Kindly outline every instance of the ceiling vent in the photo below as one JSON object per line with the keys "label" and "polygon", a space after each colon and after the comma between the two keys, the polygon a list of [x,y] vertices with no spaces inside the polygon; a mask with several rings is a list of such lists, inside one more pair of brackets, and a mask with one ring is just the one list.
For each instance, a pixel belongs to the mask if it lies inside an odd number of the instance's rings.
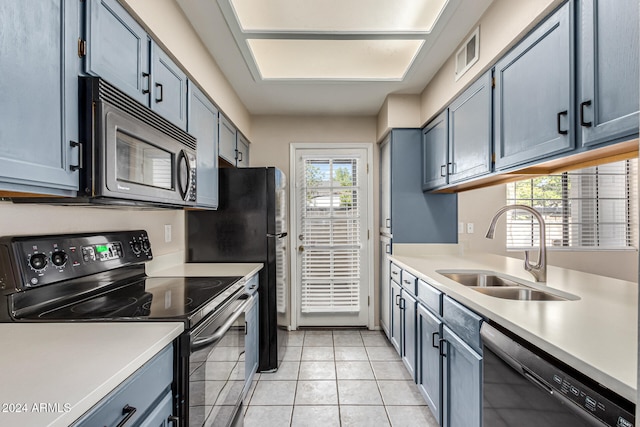
{"label": "ceiling vent", "polygon": [[478,26],[471,35],[463,44],[456,54],[456,66],[455,79],[456,81],[463,75],[478,61],[479,55],[479,28]]}

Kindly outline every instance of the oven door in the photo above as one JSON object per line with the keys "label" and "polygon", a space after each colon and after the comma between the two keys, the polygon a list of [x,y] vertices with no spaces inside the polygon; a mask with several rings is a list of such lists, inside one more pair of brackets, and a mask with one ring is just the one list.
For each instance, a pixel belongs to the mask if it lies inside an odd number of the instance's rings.
{"label": "oven door", "polygon": [[103,168],[97,167],[101,172],[102,184],[99,196],[122,198],[180,205],[195,203],[195,190],[196,156],[195,151],[166,134],[137,119],[118,108],[105,102],[100,102],[102,130],[98,136],[104,157],[100,164]]}
{"label": "oven door", "polygon": [[217,313],[206,319],[189,332],[190,338],[189,373],[187,398],[185,403],[188,407],[188,419],[185,425],[192,426],[215,425],[223,427],[232,425],[242,403],[245,380],[245,335],[246,331],[245,312],[252,302],[245,295],[231,303],[221,313]]}

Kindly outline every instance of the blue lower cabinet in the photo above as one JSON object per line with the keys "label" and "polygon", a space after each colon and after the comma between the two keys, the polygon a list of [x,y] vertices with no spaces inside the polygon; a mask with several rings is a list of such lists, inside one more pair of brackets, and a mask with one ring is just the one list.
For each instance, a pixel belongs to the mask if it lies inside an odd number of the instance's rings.
{"label": "blue lower cabinet", "polygon": [[443,393],[443,412],[442,427],[481,427],[482,421],[482,356],[468,345],[445,325],[443,329]]}
{"label": "blue lower cabinet", "polygon": [[401,356],[405,366],[409,372],[412,378],[416,379],[416,298],[402,288],[400,301],[401,315]]}
{"label": "blue lower cabinet", "polygon": [[171,390],[169,389],[162,399],[158,402],[156,406],[149,415],[145,417],[144,421],[138,427],[177,427],[177,424],[169,420],[173,413],[173,398]]}
{"label": "blue lower cabinet", "polygon": [[390,280],[390,285],[391,311],[391,328],[390,341],[400,356],[401,354],[401,307],[400,303],[401,293],[401,287],[394,280]]}
{"label": "blue lower cabinet", "polygon": [[173,397],[171,388],[173,379],[173,345],[169,345],[145,364],[97,404],[79,420],[74,423],[74,427],[84,427],[110,425],[123,425],[127,423],[151,427],[168,427],[167,419],[173,415]]}
{"label": "blue lower cabinet", "polygon": [[252,304],[247,310],[245,315],[246,323],[245,352],[245,386],[246,388],[243,393],[245,396],[251,386],[254,376],[258,368],[259,356],[259,334],[258,301],[259,295],[256,293],[253,297],[254,299]]}
{"label": "blue lower cabinet", "polygon": [[442,366],[440,352],[440,340],[442,336],[442,321],[421,304],[417,305],[417,353],[416,382],[421,393],[439,424],[442,425],[442,395],[441,391],[442,385]]}

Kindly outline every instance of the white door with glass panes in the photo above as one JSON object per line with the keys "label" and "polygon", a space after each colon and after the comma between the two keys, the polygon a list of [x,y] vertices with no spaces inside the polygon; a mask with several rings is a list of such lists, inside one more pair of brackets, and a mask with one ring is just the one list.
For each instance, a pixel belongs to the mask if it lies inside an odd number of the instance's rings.
{"label": "white door with glass panes", "polygon": [[368,239],[369,217],[370,213],[368,165],[369,154],[366,148],[342,149],[325,149],[295,148],[295,189],[294,201],[295,211],[295,233],[292,237],[295,253],[295,283],[297,326],[369,326],[370,283],[373,279],[369,269],[371,250]]}

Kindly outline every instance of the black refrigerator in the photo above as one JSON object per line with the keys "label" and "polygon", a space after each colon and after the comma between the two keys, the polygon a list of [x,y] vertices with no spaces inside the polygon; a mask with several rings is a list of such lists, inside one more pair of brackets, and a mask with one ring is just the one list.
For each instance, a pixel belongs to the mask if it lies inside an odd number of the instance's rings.
{"label": "black refrigerator", "polygon": [[222,168],[219,172],[219,206],[217,211],[188,211],[186,220],[187,234],[187,258],[189,262],[249,263],[263,263],[264,267],[259,274],[259,372],[276,370],[282,358],[290,321],[288,272],[286,258],[287,227],[286,178],[282,171],[273,167],[255,168]]}

